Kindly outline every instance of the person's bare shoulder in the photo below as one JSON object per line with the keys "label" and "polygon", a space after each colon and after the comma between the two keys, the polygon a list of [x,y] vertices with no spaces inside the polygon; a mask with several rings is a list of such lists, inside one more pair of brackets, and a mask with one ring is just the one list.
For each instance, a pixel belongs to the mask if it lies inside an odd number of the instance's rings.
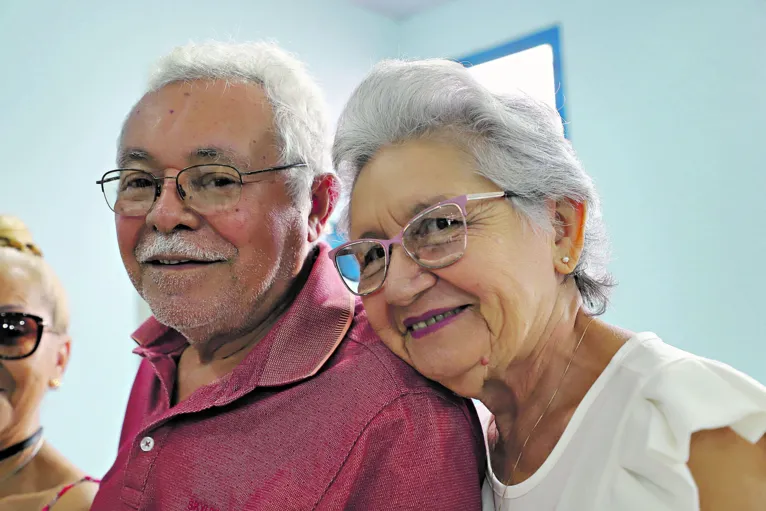
{"label": "person's bare shoulder", "polygon": [[762,510],[766,499],[766,435],[757,444],[751,444],[728,427],[724,428],[697,432],[692,437],[688,465],[698,487],[699,491],[701,511],[719,511],[735,509],[742,511],[751,511]]}
{"label": "person's bare shoulder", "polygon": [[99,485],[93,482],[85,481],[68,490],[55,504],[50,511],[87,511],[90,509]]}

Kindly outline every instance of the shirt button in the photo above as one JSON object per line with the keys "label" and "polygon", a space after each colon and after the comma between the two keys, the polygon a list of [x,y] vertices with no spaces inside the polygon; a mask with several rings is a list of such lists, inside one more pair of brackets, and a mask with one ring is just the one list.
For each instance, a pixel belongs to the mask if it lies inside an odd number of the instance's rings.
{"label": "shirt button", "polygon": [[147,436],[142,439],[140,443],[140,447],[142,451],[147,452],[151,451],[153,449],[154,445],[154,439],[151,437]]}

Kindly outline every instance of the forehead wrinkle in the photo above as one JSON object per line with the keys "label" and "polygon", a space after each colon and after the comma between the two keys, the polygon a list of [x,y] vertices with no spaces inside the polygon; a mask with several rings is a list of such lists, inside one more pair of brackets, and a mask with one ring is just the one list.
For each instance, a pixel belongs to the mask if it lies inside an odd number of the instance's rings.
{"label": "forehead wrinkle", "polygon": [[391,208],[390,201],[382,208],[373,208],[376,227],[381,230],[368,230],[358,237],[361,238],[389,239],[397,235],[411,219],[413,215],[407,215],[412,208],[407,208],[402,206]]}

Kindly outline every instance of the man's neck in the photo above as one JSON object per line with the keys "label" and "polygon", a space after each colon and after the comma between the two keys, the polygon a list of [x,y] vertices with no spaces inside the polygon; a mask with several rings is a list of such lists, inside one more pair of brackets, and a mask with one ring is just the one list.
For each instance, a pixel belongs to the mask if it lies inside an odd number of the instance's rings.
{"label": "man's neck", "polygon": [[298,294],[304,286],[313,267],[317,252],[312,249],[298,275],[292,279],[285,292],[272,304],[260,304],[259,309],[267,308],[268,312],[254,325],[249,325],[241,330],[223,335],[214,336],[204,342],[191,343],[183,352],[178,366],[176,390],[173,402],[181,402],[198,388],[213,382],[233,371],[268,334],[274,326],[289,309]]}

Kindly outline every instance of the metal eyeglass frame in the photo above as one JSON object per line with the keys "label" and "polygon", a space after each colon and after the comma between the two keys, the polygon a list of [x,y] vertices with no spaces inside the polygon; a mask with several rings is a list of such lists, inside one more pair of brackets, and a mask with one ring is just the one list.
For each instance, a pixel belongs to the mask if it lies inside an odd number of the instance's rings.
{"label": "metal eyeglass frame", "polygon": [[[155,192],[152,204],[143,215],[134,215],[137,216],[144,216],[150,211],[154,204],[161,194],[163,185],[166,180],[175,180],[176,190],[181,199],[185,201],[186,193],[181,186],[178,180],[181,175],[186,171],[200,167],[211,166],[225,167],[234,170],[239,177],[241,187],[246,183],[242,180],[243,176],[255,175],[261,173],[284,170],[299,167],[306,167],[309,165],[302,162],[266,168],[253,171],[243,172],[231,165],[226,164],[210,163],[193,165],[180,170],[176,176],[165,176],[159,177],[144,169],[119,168],[108,171],[95,183],[101,186],[103,196],[110,210],[116,213],[112,205],[110,205],[104,185],[115,179],[107,179],[108,175],[114,173],[118,177],[114,178],[119,180],[120,172],[127,171],[142,172],[154,180],[155,186]],[[228,207],[234,207],[235,203]]]}
{"label": "metal eyeglass frame", "polygon": [[[397,244],[401,245],[408,257],[422,267],[429,269],[440,269],[451,265],[462,259],[462,254],[455,260],[443,265],[428,265],[417,259],[407,248],[403,243],[403,236],[406,230],[418,219],[438,208],[447,205],[456,205],[460,210],[464,221],[467,214],[466,206],[469,201],[483,200],[490,199],[519,197],[515,192],[504,191],[468,194],[445,200],[427,208],[410,219],[396,236],[387,240],[382,239],[366,238],[347,242],[338,246],[328,253],[344,283],[351,292],[358,296],[366,296],[380,290],[385,282],[389,268],[392,245]],[[383,246],[385,254],[384,269],[384,274],[379,286],[372,290],[364,293],[360,293],[351,289],[343,276],[337,256],[339,252],[349,247],[366,242],[375,242]]]}

